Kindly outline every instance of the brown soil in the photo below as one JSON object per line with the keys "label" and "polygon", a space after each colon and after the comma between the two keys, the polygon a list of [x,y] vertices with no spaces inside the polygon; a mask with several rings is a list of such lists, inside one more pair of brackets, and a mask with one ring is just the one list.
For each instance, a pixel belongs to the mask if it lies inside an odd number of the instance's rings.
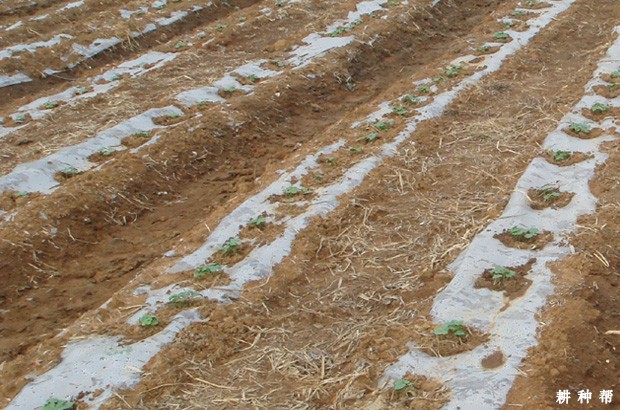
{"label": "brown soil", "polygon": [[482,276],[476,280],[475,286],[479,288],[485,288],[493,290],[503,292],[510,300],[522,296],[533,281],[525,277],[529,272],[534,261],[532,260],[526,264],[514,267],[504,267],[515,272],[516,276],[512,278],[497,280],[493,279],[492,269],[488,269],[483,272]]}
{"label": "brown soil", "polygon": [[607,111],[601,112],[594,112],[590,109],[586,109],[582,110],[581,114],[585,117],[592,120],[596,121],[600,121],[606,118],[612,118],[620,116],[620,108],[614,107],[609,107]]}
{"label": "brown soil", "polygon": [[417,326],[415,330],[418,336],[414,339],[419,344],[421,349],[429,355],[441,357],[451,356],[460,353],[471,350],[485,342],[489,337],[474,329],[463,325],[463,329],[467,332],[466,336],[458,336],[452,333],[445,335],[438,335],[434,334],[434,330],[442,324],[427,323]]}
{"label": "brown soil", "polygon": [[568,205],[575,193],[563,192],[556,188],[548,187],[551,189],[530,189],[527,194],[530,201],[530,207],[537,210],[548,208],[558,209]]}
{"label": "brown soil", "polygon": [[[555,399],[558,390],[570,389],[573,399],[561,408],[574,409],[585,408],[576,401],[577,390],[588,389],[593,392],[592,408],[617,408],[617,399],[615,393],[619,388],[620,357],[617,353],[618,345],[618,336],[614,331],[620,330],[618,324],[618,287],[620,283],[620,260],[618,236],[618,190],[613,188],[617,183],[620,160],[619,144],[615,143],[609,147],[610,158],[607,163],[598,169],[595,179],[590,184],[592,191],[599,200],[597,213],[579,219],[580,230],[571,238],[571,242],[579,245],[576,253],[553,265],[555,292],[539,320],[545,323],[540,335],[540,344],[531,350],[522,367],[523,374],[517,380],[508,399],[505,409],[515,408],[558,409]],[[604,390],[614,390],[613,403],[604,406],[598,399],[599,391]]]}
{"label": "brown soil", "polygon": [[604,132],[602,129],[598,128],[593,128],[588,132],[576,132],[571,129],[570,130],[570,127],[563,130],[567,134],[577,138],[584,139],[590,139],[600,137]]}
{"label": "brown soil", "polygon": [[560,160],[556,160],[551,152],[545,152],[543,155],[547,161],[553,164],[560,166],[570,166],[583,161],[590,158],[590,156],[580,152],[571,152],[569,157],[565,159]]}
{"label": "brown soil", "polygon": [[592,88],[596,93],[604,97],[612,99],[620,96],[620,81],[615,81],[607,85],[598,85]]}
{"label": "brown soil", "polygon": [[[493,236],[505,245],[505,246],[522,249],[535,250],[542,249],[553,240],[553,234],[546,231],[540,232],[535,236],[531,238],[525,238],[523,235],[519,236],[514,236],[507,230],[499,234]],[[530,229],[528,226],[524,229]]]}

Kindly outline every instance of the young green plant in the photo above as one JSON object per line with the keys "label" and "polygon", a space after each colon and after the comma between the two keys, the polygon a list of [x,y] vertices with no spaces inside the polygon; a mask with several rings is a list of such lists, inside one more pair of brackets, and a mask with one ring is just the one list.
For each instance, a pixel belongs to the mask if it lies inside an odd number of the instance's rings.
{"label": "young green plant", "polygon": [[218,273],[222,271],[222,265],[215,263],[209,263],[200,266],[196,268],[193,274],[194,278],[201,279]]}
{"label": "young green plant", "polygon": [[506,280],[515,278],[516,276],[516,272],[512,270],[502,266],[497,266],[491,270],[492,279],[495,284],[499,283]]}
{"label": "young green plant", "polygon": [[186,306],[190,304],[194,301],[202,297],[199,293],[194,290],[190,289],[170,296],[168,302],[173,304],[178,307]]}
{"label": "young green plant", "polygon": [[463,321],[453,320],[448,322],[447,322],[434,329],[434,334],[439,335],[448,335],[452,334],[459,337],[465,337],[467,334],[467,332],[463,325]]}
{"label": "young green plant", "polygon": [[141,327],[152,327],[156,326],[160,323],[159,322],[156,316],[152,314],[146,314],[139,318],[139,323]]}
{"label": "young green plant", "polygon": [[530,228],[528,229],[515,226],[508,230],[509,234],[518,240],[527,240],[535,238],[539,235],[539,230],[536,228]]}
{"label": "young green plant", "polygon": [[221,253],[225,256],[229,256],[234,255],[238,253],[241,246],[241,239],[237,237],[232,237],[227,240],[220,249],[220,253]]}

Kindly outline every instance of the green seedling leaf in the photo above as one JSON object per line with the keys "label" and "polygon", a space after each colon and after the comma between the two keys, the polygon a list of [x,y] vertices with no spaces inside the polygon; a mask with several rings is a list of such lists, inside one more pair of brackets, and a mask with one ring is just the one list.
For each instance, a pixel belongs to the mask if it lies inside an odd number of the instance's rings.
{"label": "green seedling leaf", "polygon": [[54,108],[58,106],[58,102],[56,101],[49,101],[45,103],[44,102],[43,107],[46,109],[50,109]]}
{"label": "green seedling leaf", "polygon": [[504,21],[503,24],[506,28],[508,28],[512,27],[515,23],[511,21]]}
{"label": "green seedling leaf", "polygon": [[498,282],[504,280],[511,279],[516,277],[516,272],[502,266],[498,266],[491,270],[491,272],[493,281]]}
{"label": "green seedling leaf", "polygon": [[223,31],[227,26],[225,25],[220,25],[222,24],[215,26],[215,30],[219,32]]}
{"label": "green seedling leaf", "polygon": [[169,299],[169,303],[171,303],[178,307],[184,306],[189,304],[193,301],[202,297],[200,294],[194,290],[190,289],[170,296]]}
{"label": "green seedling leaf", "polygon": [[246,77],[250,82],[255,83],[258,81],[259,81],[259,77],[253,74],[251,74]]}
{"label": "green seedling leaf", "polygon": [[463,326],[463,322],[454,320],[445,323],[438,327],[433,330],[436,335],[446,335],[453,334],[460,337],[464,337],[468,334]]}
{"label": "green seedling leaf", "polygon": [[445,81],[445,78],[444,78],[440,76],[438,77],[436,77],[432,79],[432,82],[435,83],[439,83]]}
{"label": "green seedling leaf", "polygon": [[390,106],[392,113],[403,116],[409,114],[409,110],[406,107],[398,105],[399,106]]}
{"label": "green seedling leaf", "polygon": [[43,407],[43,410],[70,410],[75,408],[75,404],[73,402],[65,400],[54,398],[49,398],[45,403]]}
{"label": "green seedling leaf", "polygon": [[292,185],[284,189],[283,194],[290,197],[292,196],[309,194],[311,191],[308,189],[300,186],[296,186]]}
{"label": "green seedling leaf", "polygon": [[368,135],[363,138],[367,143],[371,143],[375,141],[379,138],[379,133],[374,132]]}
{"label": "green seedling leaf", "polygon": [[346,33],[347,29],[343,27],[339,28],[338,28],[331,32],[329,34],[330,37],[336,37]]}
{"label": "green seedling leaf", "polygon": [[76,168],[71,166],[65,168],[60,171],[61,175],[66,176],[64,177],[73,176],[78,174],[81,172]]}
{"label": "green seedling leaf", "polygon": [[388,4],[390,6],[397,6],[401,3],[394,1],[389,1]]}
{"label": "green seedling leaf", "polygon": [[234,86],[228,86],[230,87],[226,87],[222,90],[227,93],[232,93],[236,91],[238,89]]}
{"label": "green seedling leaf", "polygon": [[591,108],[591,112],[594,113],[602,113],[606,112],[609,108],[609,106],[603,103],[595,103]]}
{"label": "green seedling leaf", "polygon": [[531,239],[535,237],[539,234],[539,232],[537,228],[531,228],[527,229],[515,226],[515,227],[510,228],[508,231],[511,235],[517,239]]}
{"label": "green seedling leaf", "polygon": [[420,102],[421,100],[421,99],[413,94],[407,94],[401,98],[401,101],[411,104],[416,104]]}
{"label": "green seedling leaf", "polygon": [[267,219],[265,216],[261,215],[257,217],[251,220],[250,219],[249,226],[261,229],[266,225]]}
{"label": "green seedling leaf", "polygon": [[24,115],[21,114],[14,117],[14,121],[17,123],[21,123],[25,122],[26,119]]}
{"label": "green seedling leaf", "polygon": [[182,41],[180,41],[175,44],[175,48],[178,49],[186,46],[186,43]]}
{"label": "green seedling leaf", "polygon": [[558,150],[559,151],[552,151],[551,153],[554,160],[559,162],[568,159],[571,155],[571,153],[570,152]]}
{"label": "green seedling leaf", "polygon": [[115,76],[114,74],[111,78],[111,81],[115,81],[120,80],[120,76],[115,74]]}
{"label": "green seedling leaf", "polygon": [[408,380],[404,379],[400,379],[396,380],[393,387],[395,391],[400,391],[408,388],[413,386],[412,382]]}
{"label": "green seedling leaf", "polygon": [[220,249],[220,252],[225,256],[233,255],[237,253],[239,250],[241,243],[241,242],[240,238],[236,237],[231,237],[233,238],[228,239]]}
{"label": "green seedling leaf", "polygon": [[73,92],[77,95],[81,95],[87,93],[89,90],[89,88],[85,87],[79,87]]}
{"label": "green seedling leaf", "polygon": [[580,133],[589,134],[591,130],[591,126],[589,124],[585,123],[572,123],[569,128],[574,132],[578,134]]}
{"label": "green seedling leaf", "polygon": [[512,12],[511,15],[517,17],[524,16],[528,14],[529,13],[523,10],[516,10]]}
{"label": "green seedling leaf", "polygon": [[426,86],[418,86],[417,88],[418,92],[423,93],[430,93],[430,87]]}
{"label": "green seedling leaf", "polygon": [[495,39],[502,40],[510,38],[510,36],[508,33],[504,32],[497,32],[493,34],[493,38]]}
{"label": "green seedling leaf", "polygon": [[613,78],[620,78],[620,70],[616,70],[614,71],[609,75]]}
{"label": "green seedling leaf", "polygon": [[194,278],[199,279],[213,275],[222,271],[222,265],[215,263],[210,263],[201,266],[196,269],[193,274]]}
{"label": "green seedling leaf", "polygon": [[337,162],[337,158],[333,157],[328,157],[326,160],[328,164],[333,165],[335,165]]}
{"label": "green seedling leaf", "polygon": [[383,121],[380,121],[375,123],[374,126],[377,130],[384,132],[386,131],[394,125],[394,121],[392,120],[387,120]]}
{"label": "green seedling leaf", "polygon": [[145,327],[153,327],[158,325],[159,324],[158,320],[156,316],[151,314],[146,314],[141,317],[140,316],[139,322],[140,326]]}
{"label": "green seedling leaf", "polygon": [[458,65],[452,65],[447,69],[445,71],[445,75],[450,78],[456,77],[462,69],[462,66]]}
{"label": "green seedling leaf", "polygon": [[480,47],[479,46],[478,51],[479,51],[483,53],[485,53],[489,51],[491,47],[488,45],[484,45]]}
{"label": "green seedling leaf", "polygon": [[349,148],[349,150],[351,153],[358,154],[363,152],[363,149],[359,147],[353,147]]}
{"label": "green seedling leaf", "polygon": [[542,187],[539,191],[544,201],[547,202],[557,198],[561,195],[559,191],[555,188],[550,186],[545,186],[547,187]]}
{"label": "green seedling leaf", "polygon": [[116,151],[116,149],[112,147],[104,147],[98,151],[101,155],[105,156],[109,156],[115,153]]}

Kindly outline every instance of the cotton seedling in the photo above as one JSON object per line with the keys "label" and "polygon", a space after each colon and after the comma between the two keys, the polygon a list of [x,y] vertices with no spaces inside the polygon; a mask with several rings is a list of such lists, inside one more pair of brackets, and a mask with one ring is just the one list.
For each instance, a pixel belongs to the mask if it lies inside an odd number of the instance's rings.
{"label": "cotton seedling", "polygon": [[551,151],[551,154],[554,160],[559,162],[568,159],[571,155],[571,153],[566,151],[556,150],[558,151]]}
{"label": "cotton seedling", "polygon": [[386,131],[393,126],[393,122],[391,121],[379,121],[374,124],[374,127],[378,130],[384,132]]}
{"label": "cotton seedling", "polygon": [[14,117],[14,121],[17,123],[21,123],[25,122],[25,116],[22,114],[20,114]]}
{"label": "cotton seedling", "polygon": [[226,87],[222,90],[227,93],[232,93],[236,91],[238,89],[234,86],[228,86],[230,87]]}
{"label": "cotton seedling", "polygon": [[511,15],[517,17],[524,16],[528,14],[529,13],[523,10],[514,10]]}
{"label": "cotton seedling", "polygon": [[569,128],[574,132],[578,134],[582,133],[587,134],[589,134],[591,130],[591,126],[589,124],[585,123],[572,123]]}
{"label": "cotton seedling", "polygon": [[372,143],[374,142],[380,137],[378,133],[374,132],[373,132],[364,137],[363,138],[366,143]]}
{"label": "cotton seedling", "polygon": [[258,81],[259,81],[259,77],[253,74],[251,74],[246,77],[250,82],[255,83]]}
{"label": "cotton seedling", "polygon": [[421,99],[413,94],[407,94],[401,98],[401,101],[411,104],[416,104],[420,102],[421,100]]}
{"label": "cotton seedling", "polygon": [[238,21],[241,22],[245,22],[247,20],[246,17],[240,16],[242,17],[239,17]]}
{"label": "cotton seedling", "polygon": [[52,397],[47,400],[43,406],[42,410],[70,410],[75,408],[75,403],[65,400],[54,398]]}
{"label": "cotton seedling", "polygon": [[555,188],[551,186],[544,186],[546,187],[542,187],[539,191],[544,201],[547,202],[557,198],[561,196],[560,192],[558,192],[557,188]]}
{"label": "cotton seedling", "polygon": [[116,75],[113,75],[110,79],[111,81],[115,81],[120,80],[121,77],[120,76],[115,74]]}
{"label": "cotton seedling", "polygon": [[614,71],[610,74],[611,78],[620,78],[620,70],[616,70]]}
{"label": "cotton seedling", "polygon": [[284,189],[283,194],[286,196],[290,197],[300,195],[305,195],[310,193],[310,190],[304,187],[292,185]]}
{"label": "cotton seedling", "polygon": [[182,41],[180,41],[175,44],[175,49],[178,49],[186,46],[186,43]]}
{"label": "cotton seedling", "polygon": [[395,391],[403,391],[408,389],[412,387],[413,385],[414,384],[410,381],[405,379],[399,379],[394,382],[394,386],[393,387]]}
{"label": "cotton seedling", "polygon": [[504,32],[497,32],[493,34],[493,38],[499,40],[501,40],[507,39],[511,36],[508,33]]}
{"label": "cotton seedling", "polygon": [[75,89],[74,93],[77,95],[82,95],[88,92],[89,90],[89,88],[85,87],[79,87]]}
{"label": "cotton seedling", "polygon": [[43,107],[46,109],[50,109],[54,108],[58,106],[58,102],[56,101],[48,101],[43,104]]}
{"label": "cotton seedling", "polygon": [[170,296],[168,302],[173,304],[177,307],[185,306],[189,304],[193,301],[202,297],[200,294],[194,290],[189,290],[183,291],[176,294]]}
{"label": "cotton seedling", "polygon": [[220,249],[220,253],[221,253],[225,256],[230,256],[235,254],[239,252],[239,249],[241,245],[241,241],[240,238],[236,237],[232,237],[227,240]]}
{"label": "cotton seedling", "polygon": [[346,33],[347,29],[343,27],[340,27],[329,33],[329,36],[332,37],[336,37]]}
{"label": "cotton seedling", "polygon": [[512,27],[515,23],[512,21],[504,21],[503,24],[506,28],[508,28]]}
{"label": "cotton seedling", "polygon": [[196,268],[193,274],[194,278],[199,279],[213,275],[222,271],[222,265],[215,263],[209,263],[200,266]]}
{"label": "cotton seedling", "polygon": [[267,218],[263,215],[259,215],[259,216],[255,218],[250,220],[249,225],[251,227],[257,228],[260,229],[264,228],[267,222]]}
{"label": "cotton seedling", "polygon": [[494,267],[491,271],[492,278],[494,283],[498,283],[505,280],[510,279],[512,279],[516,277],[516,272],[505,267],[501,266]]}
{"label": "cotton seedling", "polygon": [[363,149],[359,147],[352,147],[348,149],[350,152],[355,154],[359,154],[363,152]]}
{"label": "cotton seedling", "polygon": [[509,229],[508,231],[510,235],[519,240],[527,240],[532,239],[539,235],[539,230],[536,228],[531,228],[527,229],[515,226]]}
{"label": "cotton seedling", "polygon": [[453,334],[459,337],[463,337],[467,335],[466,329],[463,326],[463,322],[461,321],[453,320],[448,322],[444,323],[440,326],[434,329],[434,334],[439,335],[446,335]]}
{"label": "cotton seedling", "polygon": [[596,114],[599,113],[603,113],[609,110],[609,106],[603,103],[598,102],[600,103],[595,103],[591,108],[591,112]]}
{"label": "cotton seedling", "polygon": [[220,25],[222,24],[215,26],[215,30],[219,32],[223,31],[227,26],[225,25]]}
{"label": "cotton seedling", "polygon": [[97,151],[103,156],[109,156],[115,153],[116,151],[117,150],[111,147],[105,147]]}
{"label": "cotton seedling", "polygon": [[478,51],[479,51],[483,53],[485,53],[489,51],[490,50],[490,46],[488,45],[484,45],[480,47],[479,46]]}
{"label": "cotton seedling", "polygon": [[452,65],[445,70],[445,75],[450,78],[456,77],[462,69],[462,66],[458,65]]}
{"label": "cotton seedling", "polygon": [[439,83],[445,81],[445,78],[444,78],[440,76],[438,77],[434,77],[432,80],[433,83]]}
{"label": "cotton seedling", "polygon": [[60,171],[60,174],[65,177],[70,177],[79,174],[80,172],[77,168],[70,166],[65,168]]}
{"label": "cotton seedling", "polygon": [[337,158],[333,157],[328,157],[326,160],[327,163],[331,165],[335,165],[337,162]]}
{"label": "cotton seedling", "polygon": [[418,92],[423,93],[430,93],[430,88],[427,86],[418,86],[417,88]]}
{"label": "cotton seedling", "polygon": [[402,116],[407,115],[409,112],[409,110],[403,106],[398,105],[396,106],[390,106],[392,113]]}
{"label": "cotton seedling", "polygon": [[151,314],[146,314],[139,318],[139,323],[141,327],[152,327],[156,326],[160,323],[159,322],[156,316]]}

